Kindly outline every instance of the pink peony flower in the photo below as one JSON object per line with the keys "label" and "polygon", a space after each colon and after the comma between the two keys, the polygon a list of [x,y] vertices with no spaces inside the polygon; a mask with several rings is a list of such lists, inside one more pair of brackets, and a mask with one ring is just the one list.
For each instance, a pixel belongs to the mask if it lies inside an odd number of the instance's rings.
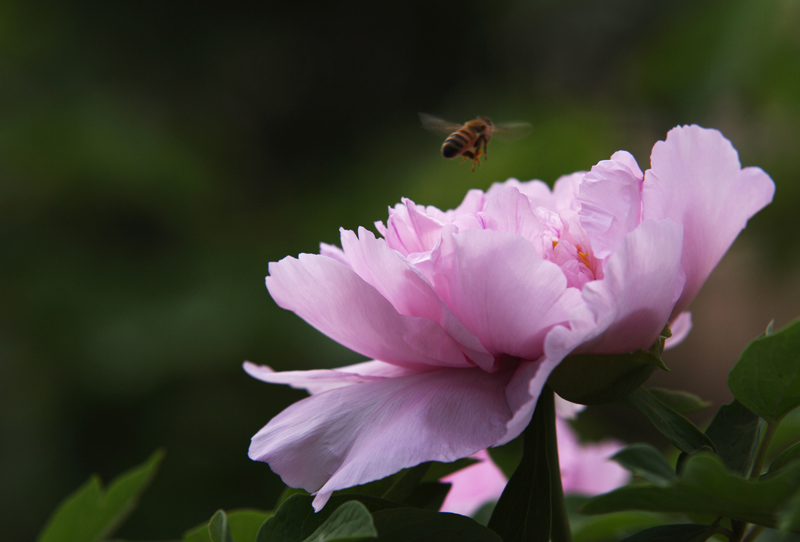
{"label": "pink peony flower", "polygon": [[[608,440],[593,444],[581,445],[570,425],[563,419],[557,418],[556,424],[559,458],[563,489],[566,494],[580,494],[589,496],[610,491],[626,483],[629,478],[628,471],[609,458],[625,446],[620,441]],[[441,508],[441,512],[450,512],[470,516],[479,510],[486,503],[498,500],[508,480],[503,473],[491,460],[487,452],[483,450],[471,456],[480,462],[445,477],[441,481],[451,483],[451,488]]]}
{"label": "pink peony flower", "polygon": [[314,507],[319,511],[333,491],[381,478],[424,461],[451,461],[512,440],[524,430],[550,373],[571,352],[620,353],[651,347],[668,321],[688,332],[687,305],[750,217],[772,200],[775,185],[760,168],[741,168],[735,148],[718,132],[694,126],[677,127],[652,149],[651,168],[644,175],[629,152],[619,151],[587,172],[561,177],[552,190],[541,181],[496,183],[486,193],[472,189],[455,211],[419,206],[407,199],[390,210],[387,224],[375,223],[381,239],[365,229],[341,231],[341,249],[324,244],[319,255],[305,254],[270,264],[266,284],[275,301],[335,340],[372,360],[333,370],[274,372],[268,367],[245,363],[245,370],[256,379],[307,389],[312,395],[285,409],[253,437],[249,457],[267,462],[286,484],[315,493]]}

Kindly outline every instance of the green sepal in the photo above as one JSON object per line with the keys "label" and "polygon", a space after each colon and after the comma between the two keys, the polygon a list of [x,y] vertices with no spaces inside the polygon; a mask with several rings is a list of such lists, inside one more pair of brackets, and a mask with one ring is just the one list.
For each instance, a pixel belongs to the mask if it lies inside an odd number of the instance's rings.
{"label": "green sepal", "polygon": [[760,337],[749,344],[729,374],[728,387],[737,399],[749,409],[771,424],[777,422],[800,404],[800,318],[775,333]]}
{"label": "green sepal", "polygon": [[720,458],[710,453],[701,453],[688,458],[680,475],[668,486],[645,484],[627,486],[593,498],[582,507],[581,512],[589,514],[601,514],[626,510],[647,510],[657,512],[680,512],[720,516],[773,528],[778,527],[780,513],[800,486],[800,463],[791,464],[772,477],[757,481],[747,480],[727,469]]}
{"label": "green sepal", "polygon": [[104,491],[98,476],[92,476],[86,483],[60,503],[49,519],[38,538],[38,542],[92,542],[108,537],[127,517],[133,510],[141,494],[150,482],[165,453],[158,449],[145,463],[120,475],[109,484],[108,489]]}
{"label": "green sepal", "polygon": [[688,419],[659,400],[645,388],[641,387],[629,394],[626,400],[645,415],[659,432],[663,435],[675,446],[680,450],[689,453],[694,453],[706,447],[713,449],[715,444]]}
{"label": "green sepal", "polygon": [[657,368],[669,371],[662,358],[665,341],[672,335],[667,325],[653,346],[647,350],[641,349],[631,353],[609,354],[573,354],[562,360],[549,377],[548,383],[559,396],[572,402],[586,405],[610,403],[620,400],[641,386]]}

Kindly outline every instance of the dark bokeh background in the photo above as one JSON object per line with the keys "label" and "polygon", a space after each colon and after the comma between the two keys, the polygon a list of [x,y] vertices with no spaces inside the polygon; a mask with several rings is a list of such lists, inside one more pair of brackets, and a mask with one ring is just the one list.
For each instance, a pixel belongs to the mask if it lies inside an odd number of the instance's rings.
{"label": "dark bokeh background", "polygon": [[[273,304],[262,282],[269,262],[338,241],[338,228],[372,224],[403,196],[445,208],[456,206],[467,190],[509,178],[554,180],[560,175],[588,167],[622,148],[632,151],[645,170],[652,144],[676,124],[695,123],[718,128],[738,147],[743,164],[762,166],[778,186],[776,202],[755,219],[706,286],[694,306],[695,330],[687,342],[667,356],[673,372],[657,381],[725,402],[724,375],[743,346],[774,317],[778,327],[800,314],[797,206],[800,202],[800,3],[794,0],[593,1],[265,3],[258,7],[143,2],[12,2],[0,4],[0,502],[4,540],[32,539],[58,501],[97,471],[107,480],[163,446],[168,452],[157,479],[120,535],[136,539],[175,538],[222,507],[271,506],[280,486],[265,464],[251,463],[246,454],[250,436],[285,405],[304,394],[251,380],[240,368],[245,359],[282,368],[328,367],[361,360]],[[534,134],[515,143],[492,142],[491,160],[475,173],[438,155],[440,140],[419,128],[418,110],[460,121],[485,113],[497,121],[531,121]]]}

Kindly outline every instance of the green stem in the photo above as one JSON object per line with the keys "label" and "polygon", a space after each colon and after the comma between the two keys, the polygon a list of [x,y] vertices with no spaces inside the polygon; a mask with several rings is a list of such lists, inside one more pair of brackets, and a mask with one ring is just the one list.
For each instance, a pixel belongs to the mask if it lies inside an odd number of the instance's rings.
{"label": "green stem", "polygon": [[766,427],[764,434],[759,444],[759,448],[752,467],[750,475],[750,480],[757,480],[761,475],[771,441],[775,434],[778,424],[778,423],[768,421]]}
{"label": "green stem", "polygon": [[496,506],[488,526],[500,535],[505,542],[572,542],[561,481],[556,437],[554,392],[546,385],[540,396],[531,421],[524,433],[522,460],[509,481]]}
{"label": "green stem", "polygon": [[[767,421],[766,428],[758,446],[758,451],[752,465],[749,478],[751,480],[757,480],[761,475],[771,441],[775,434],[778,423]],[[745,538],[745,534],[749,523],[737,520],[732,520],[734,538],[730,538],[730,542],[738,542],[742,540],[751,541],[757,537],[764,528],[760,526],[756,526]]]}
{"label": "green stem", "polygon": [[557,443],[556,426],[555,398],[553,391],[549,386],[545,386],[542,394],[549,394],[547,400],[548,410],[546,431],[548,436],[545,441],[549,466],[550,480],[550,497],[552,514],[551,535],[552,542],[572,542],[572,537],[566,507],[562,483]]}

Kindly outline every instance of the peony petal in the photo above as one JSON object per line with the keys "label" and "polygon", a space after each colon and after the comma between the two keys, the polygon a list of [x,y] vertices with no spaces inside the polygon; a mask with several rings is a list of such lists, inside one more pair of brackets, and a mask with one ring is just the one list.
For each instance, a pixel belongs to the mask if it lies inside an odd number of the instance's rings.
{"label": "peony petal", "polygon": [[346,266],[331,258],[319,255],[301,254],[298,259],[289,257],[269,265],[270,275],[266,280],[268,289],[278,305],[294,312],[317,329],[339,343],[370,358],[401,365],[418,364],[445,366],[470,366],[458,345],[437,322],[425,318],[401,315],[383,296]]}
{"label": "peony petal", "polygon": [[571,315],[570,328],[555,328],[548,338],[547,350],[557,347],[567,348],[576,342],[582,343],[575,353],[622,353],[649,348],[656,340],[666,324],[683,282],[679,267],[682,232],[681,227],[670,221],[646,221],[625,238],[619,249],[607,262],[604,279],[586,284],[582,292],[586,305],[577,307]]}
{"label": "peony petal", "polygon": [[556,424],[560,467],[564,492],[568,494],[575,493],[586,495],[594,495],[610,491],[626,483],[630,477],[629,472],[617,463],[609,459],[624,446],[621,442],[607,440],[594,444],[580,445],[577,436],[567,422],[557,417]]}
{"label": "peony petal", "polygon": [[674,347],[681,343],[688,335],[692,328],[692,320],[690,312],[682,312],[670,323],[670,327],[672,334],[665,342],[664,348],[669,349]]}
{"label": "peony petal", "polygon": [[615,251],[624,237],[639,224],[641,211],[641,194],[642,173],[632,156],[628,152],[621,151],[614,154],[611,160],[601,161],[585,176],[578,189],[578,200],[581,206],[579,211],[580,223],[590,238],[594,256],[603,259]]}
{"label": "peony petal", "polygon": [[428,213],[425,207],[417,206],[409,199],[403,198],[402,203],[388,210],[390,215],[385,227],[380,221],[375,223],[377,229],[386,240],[389,247],[406,256],[410,254],[429,251],[433,248],[438,240],[439,232],[445,223],[445,213],[435,208],[429,208],[434,212]]}
{"label": "peony petal", "polygon": [[503,232],[513,233],[525,239],[533,244],[539,254],[544,254],[545,247],[552,250],[552,241],[553,235],[532,206],[531,199],[513,186],[505,186],[501,188],[493,188],[487,195],[486,207],[484,212],[486,216],[490,217],[493,225],[492,229]]}
{"label": "peony petal", "polygon": [[267,366],[262,366],[247,362],[243,363],[243,368],[250,376],[268,383],[285,384],[297,389],[304,389],[315,395],[328,390],[383,378],[389,378],[413,373],[413,370],[378,361],[369,361],[357,364],[330,370],[283,371],[277,372]]}
{"label": "peony petal", "polygon": [[353,231],[341,230],[342,246],[352,269],[364,280],[371,285],[403,315],[423,317],[438,323],[445,329],[447,333],[461,344],[466,355],[478,365],[490,365],[494,358],[482,346],[478,338],[468,331],[460,321],[454,316],[428,283],[402,256],[388,247],[384,239],[376,239],[372,233],[361,227],[357,238]]}
{"label": "peony petal", "polygon": [[470,516],[476,512],[486,503],[498,499],[506,485],[507,479],[501,470],[492,462],[487,451],[483,450],[470,457],[480,461],[441,479],[442,482],[448,483],[452,486],[440,509],[441,512],[447,512]]}
{"label": "peony petal", "polygon": [[653,148],[651,159],[652,168],[646,172],[643,187],[643,219],[670,219],[684,226],[684,236],[681,265],[686,278],[684,290],[674,309],[673,316],[685,310],[713,269],[752,216],[772,200],[775,187],[770,177],[760,169],[752,167],[741,169],[738,154],[730,142],[717,131],[694,126],[682,126],[670,130],[665,141],[658,141]]}
{"label": "peony petal", "polygon": [[392,378],[378,379],[335,389],[309,397],[292,405],[274,418],[253,437],[249,453],[252,459],[267,462],[287,485],[320,493],[314,507],[319,510],[331,492],[378,479],[425,461],[452,461],[496,444],[506,431],[506,423],[513,414],[505,399],[505,387],[511,375],[508,371],[489,374],[477,368],[467,369],[442,369]]}
{"label": "peony petal", "polygon": [[569,310],[579,301],[577,291],[566,288],[566,280],[560,269],[553,263],[542,259],[531,244],[517,235],[489,230],[473,230],[457,233],[445,228],[439,249],[432,254],[434,270],[434,287],[456,317],[475,335],[481,338],[484,347],[492,354],[513,356],[528,360],[537,360],[542,356],[545,335],[553,326],[567,321]]}

